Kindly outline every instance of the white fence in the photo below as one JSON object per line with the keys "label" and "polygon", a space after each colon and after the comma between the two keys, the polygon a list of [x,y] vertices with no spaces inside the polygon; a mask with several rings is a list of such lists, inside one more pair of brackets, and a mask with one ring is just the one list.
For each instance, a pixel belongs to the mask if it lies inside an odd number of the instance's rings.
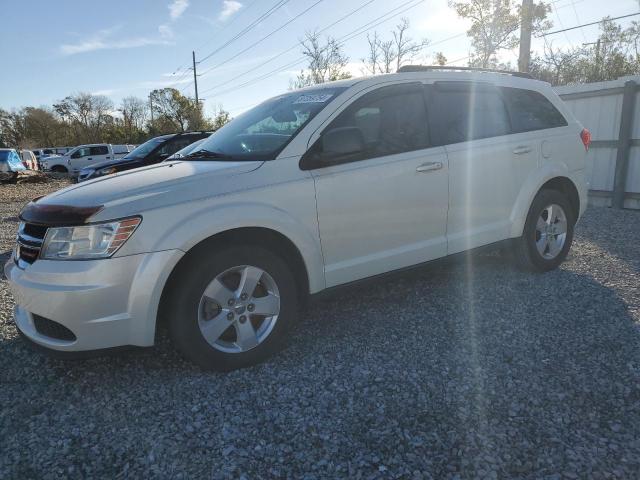
{"label": "white fence", "polygon": [[594,205],[633,208],[640,209],[640,101],[636,100],[640,86],[640,76],[633,76],[611,81],[571,86],[556,87],[556,91],[568,106],[575,116],[592,133],[592,142],[588,157],[588,178],[590,182],[589,203]]}

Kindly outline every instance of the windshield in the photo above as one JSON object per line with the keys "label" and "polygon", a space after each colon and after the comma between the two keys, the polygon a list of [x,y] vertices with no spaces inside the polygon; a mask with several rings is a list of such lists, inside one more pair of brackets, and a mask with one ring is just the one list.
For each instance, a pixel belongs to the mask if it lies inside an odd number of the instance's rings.
{"label": "windshield", "polygon": [[[210,137],[200,146],[200,150],[220,154],[220,158],[236,160],[273,160],[295,135],[316,115],[344,90],[344,87],[335,87],[293,92],[270,99],[257,106],[238,117],[220,129]],[[205,160],[206,155],[200,157],[193,155],[189,160]]]}
{"label": "windshield", "polygon": [[123,159],[130,159],[144,157],[152,151],[159,145],[165,142],[168,139],[165,137],[156,137],[140,145],[127,154]]}

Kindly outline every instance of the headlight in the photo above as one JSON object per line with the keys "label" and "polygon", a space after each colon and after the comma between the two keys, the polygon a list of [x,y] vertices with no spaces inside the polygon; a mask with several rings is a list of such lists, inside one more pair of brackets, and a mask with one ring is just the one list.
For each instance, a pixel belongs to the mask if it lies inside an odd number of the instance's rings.
{"label": "headlight", "polygon": [[117,171],[116,167],[104,167],[106,168],[102,168],[95,171],[94,176],[100,176],[107,175],[115,173],[117,173]]}
{"label": "headlight", "polygon": [[142,220],[139,216],[126,219],[84,226],[66,227],[53,227],[48,229],[40,256],[44,259],[54,260],[107,258],[114,254],[127,240],[133,233]]}

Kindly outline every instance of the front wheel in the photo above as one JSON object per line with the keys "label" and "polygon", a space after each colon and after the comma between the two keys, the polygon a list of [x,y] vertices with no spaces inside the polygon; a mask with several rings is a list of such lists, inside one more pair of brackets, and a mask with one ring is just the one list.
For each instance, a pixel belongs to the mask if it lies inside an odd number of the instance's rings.
{"label": "front wheel", "polygon": [[529,211],[522,236],[514,241],[514,251],[515,259],[519,266],[525,269],[543,272],[557,268],[566,258],[572,243],[576,218],[572,208],[566,196],[555,190],[542,190],[536,195]]}
{"label": "front wheel", "polygon": [[52,172],[57,173],[65,174],[68,173],[68,169],[65,167],[61,165],[54,165],[51,169]]}
{"label": "front wheel", "polygon": [[286,334],[297,315],[298,294],[294,277],[287,265],[280,257],[265,249],[257,247],[233,247],[221,250],[217,248],[208,254],[202,249],[190,257],[182,267],[170,302],[169,330],[173,343],[185,357],[202,367],[208,369],[226,371],[249,366],[261,362],[279,349],[286,338]]}

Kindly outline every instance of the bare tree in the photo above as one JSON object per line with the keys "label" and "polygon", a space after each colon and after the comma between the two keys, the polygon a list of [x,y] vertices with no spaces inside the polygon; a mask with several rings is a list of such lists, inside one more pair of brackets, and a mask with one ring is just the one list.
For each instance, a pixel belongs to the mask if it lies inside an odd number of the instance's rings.
{"label": "bare tree", "polygon": [[[473,49],[470,64],[484,68],[496,66],[498,62],[496,55],[499,51],[516,47],[520,41],[517,34],[520,26],[521,8],[514,0],[465,0],[459,1],[449,0],[449,5],[454,8],[459,16],[471,21],[471,26],[467,32],[472,41]],[[531,13],[533,32],[537,32],[550,28],[551,23],[545,19],[550,10],[550,6],[542,2],[534,5]]]}
{"label": "bare tree", "polygon": [[326,42],[322,45],[320,35],[316,32],[307,33],[305,39],[301,43],[303,50],[303,55],[307,58],[308,66],[306,70],[302,70],[295,80],[291,85],[295,88],[300,88],[306,86],[342,79],[350,78],[351,74],[345,70],[348,63],[348,57],[343,54],[341,44],[331,37],[327,37]]}
{"label": "bare tree", "polygon": [[445,55],[441,52],[439,52],[435,54],[434,61],[435,64],[440,66],[444,66],[447,64],[448,60]]}
{"label": "bare tree", "polygon": [[119,111],[122,114],[124,130],[127,142],[137,142],[144,128],[148,115],[148,107],[147,102],[137,97],[130,96],[122,99]]}
{"label": "bare tree", "polygon": [[366,72],[374,74],[381,73],[391,73],[398,70],[401,66],[415,59],[415,57],[421,53],[429,43],[427,39],[416,41],[406,35],[410,25],[409,19],[403,18],[392,32],[392,39],[386,40],[382,40],[376,31],[372,36],[367,37],[369,48],[368,57],[362,60]]}
{"label": "bare tree", "polygon": [[100,141],[101,132],[104,127],[113,122],[113,118],[111,114],[113,110],[113,104],[110,99],[105,96],[97,95],[93,95],[89,93],[79,93],[67,97],[58,103],[54,105],[54,109],[60,116],[71,128],[75,130],[75,136],[77,141],[84,138],[90,141]]}

